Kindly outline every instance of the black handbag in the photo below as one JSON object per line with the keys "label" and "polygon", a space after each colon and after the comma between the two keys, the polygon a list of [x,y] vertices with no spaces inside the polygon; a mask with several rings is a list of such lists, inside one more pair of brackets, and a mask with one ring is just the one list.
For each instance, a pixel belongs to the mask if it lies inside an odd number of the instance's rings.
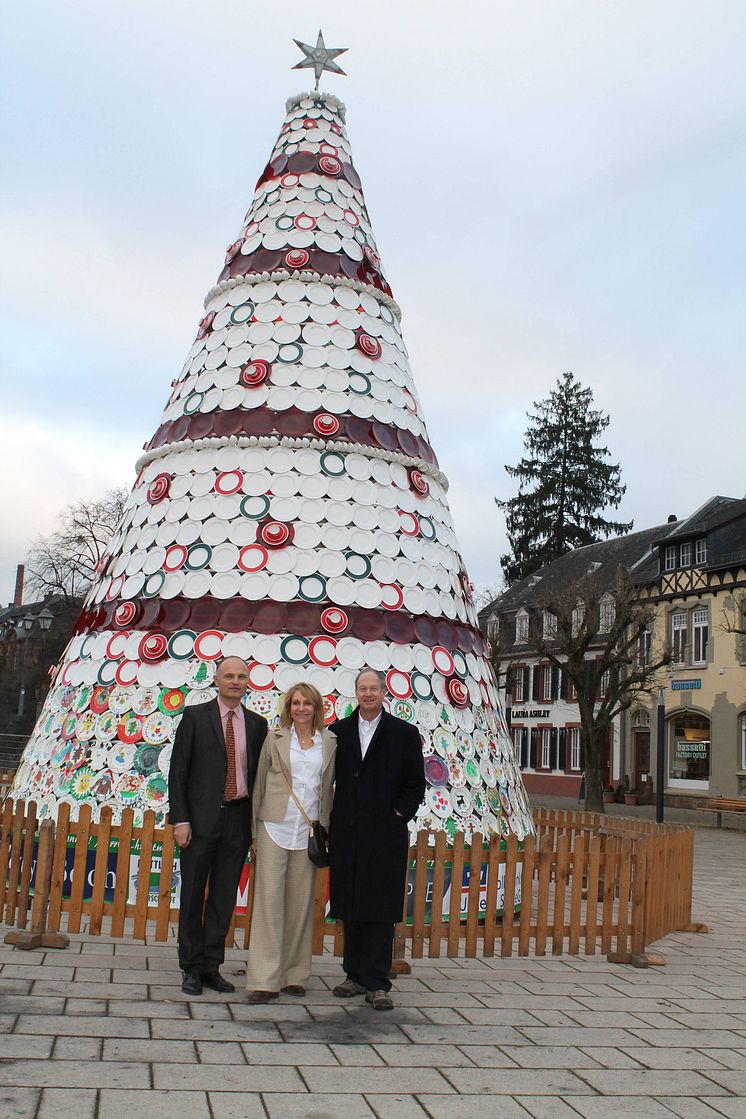
{"label": "black handbag", "polygon": [[329,867],[328,835],[327,831],[318,820],[311,821],[296,796],[281,761],[280,766],[289,793],[308,826],[309,831],[308,840],[308,856],[311,862],[318,868]]}

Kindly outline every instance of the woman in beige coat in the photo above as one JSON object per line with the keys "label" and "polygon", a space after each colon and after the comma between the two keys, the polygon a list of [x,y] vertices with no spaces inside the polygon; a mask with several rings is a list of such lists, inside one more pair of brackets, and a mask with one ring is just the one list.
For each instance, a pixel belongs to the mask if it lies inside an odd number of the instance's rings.
{"label": "woman in beige coat", "polygon": [[336,737],[324,729],[323,699],[317,690],[304,682],[293,685],[285,694],[279,727],[269,730],[260,757],[252,801],[252,830],[256,880],[247,973],[248,1003],[265,1003],[277,997],[280,991],[293,995],[304,995],[311,968],[311,948],[316,869],[308,857],[308,824],[288,789],[288,780],[307,817],[328,827],[331,808]]}

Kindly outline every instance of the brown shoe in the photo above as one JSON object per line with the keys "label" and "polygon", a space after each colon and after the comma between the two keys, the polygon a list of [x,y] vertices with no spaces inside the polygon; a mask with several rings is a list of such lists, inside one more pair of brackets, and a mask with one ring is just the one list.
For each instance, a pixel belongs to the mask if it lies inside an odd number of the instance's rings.
{"label": "brown shoe", "polygon": [[290,995],[299,997],[305,995],[306,989],[304,986],[291,984],[282,988],[282,992]]}
{"label": "brown shoe", "polygon": [[380,990],[368,991],[364,1000],[374,1009],[379,1011],[392,1010],[394,1006],[393,1001],[387,991]]}
{"label": "brown shoe", "polygon": [[250,990],[247,994],[247,1002],[252,1005],[269,1003],[275,999],[278,998],[279,992],[268,991],[264,990]]}
{"label": "brown shoe", "polygon": [[333,988],[332,994],[338,998],[348,998],[365,993],[366,988],[360,984],[349,978]]}

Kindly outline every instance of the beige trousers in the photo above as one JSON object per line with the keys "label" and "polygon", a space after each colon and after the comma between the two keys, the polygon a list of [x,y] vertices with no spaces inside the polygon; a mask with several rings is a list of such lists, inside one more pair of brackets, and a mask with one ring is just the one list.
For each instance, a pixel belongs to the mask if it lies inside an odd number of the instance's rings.
{"label": "beige trousers", "polygon": [[307,986],[311,969],[311,951],[316,869],[309,859],[307,850],[291,851],[276,846],[261,822],[258,828],[255,894],[247,969],[247,989],[277,991],[289,985]]}

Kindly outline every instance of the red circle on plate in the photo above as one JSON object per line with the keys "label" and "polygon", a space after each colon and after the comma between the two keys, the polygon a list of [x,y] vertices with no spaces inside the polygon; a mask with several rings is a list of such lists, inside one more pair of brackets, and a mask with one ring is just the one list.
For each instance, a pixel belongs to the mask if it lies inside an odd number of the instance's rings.
{"label": "red circle on plate", "polygon": [[308,647],[308,652],[311,659],[314,663],[322,667],[331,667],[337,663],[336,648],[336,642],[331,638],[323,636],[318,636],[310,641]]}
{"label": "red circle on plate", "polygon": [[268,559],[268,554],[266,548],[257,542],[241,549],[237,563],[238,567],[245,572],[252,573],[259,571],[266,566]]}
{"label": "red circle on plate", "polygon": [[219,473],[216,479],[214,487],[215,491],[222,495],[230,495],[239,491],[242,487],[244,479],[243,473],[239,470],[232,470]]}
{"label": "red circle on plate", "polygon": [[338,156],[340,150],[335,146],[325,142],[320,144],[320,153],[324,155]]}
{"label": "red circle on plate", "polygon": [[380,342],[375,338],[363,332],[357,334],[356,343],[359,350],[366,356],[372,360],[376,360],[381,357],[382,349]]}
{"label": "red circle on plate", "polygon": [[122,660],[119,664],[115,673],[115,679],[118,685],[126,687],[135,683],[137,679],[138,663],[130,660]]}
{"label": "red circle on plate", "polygon": [[304,249],[291,249],[285,256],[285,264],[290,268],[297,269],[305,267],[308,263],[310,259],[309,253]]}
{"label": "red circle on plate", "polygon": [[118,660],[124,656],[124,647],[120,651],[118,647],[120,643],[124,644],[129,637],[129,631],[120,631],[113,634],[107,643],[106,654],[109,659]]}
{"label": "red circle on plate", "polygon": [[401,588],[395,584],[380,584],[383,594],[381,604],[384,609],[391,610],[397,610],[402,606],[403,600],[403,593]]}
{"label": "red circle on plate", "polygon": [[[219,660],[222,655],[222,643],[224,635],[219,630],[205,630],[200,633],[195,640],[194,645],[194,650],[195,656],[202,660],[209,661]],[[217,639],[216,648],[212,651],[204,647],[215,639]]]}
{"label": "red circle on plate", "polygon": [[204,338],[210,329],[215,318],[216,312],[211,311],[201,319],[198,325],[197,338],[200,339]]}
{"label": "red circle on plate", "polygon": [[387,688],[390,694],[399,699],[408,699],[412,694],[412,689],[409,677],[406,673],[396,669],[392,669],[387,673],[386,680]]}
{"label": "red circle on plate", "polygon": [[276,549],[284,547],[293,541],[294,531],[293,527],[287,523],[270,519],[265,521],[260,524],[258,534],[259,539],[266,547]]}
{"label": "red circle on plate", "polygon": [[137,613],[137,605],[131,601],[125,601],[118,606],[114,614],[114,622],[119,626],[126,627],[133,621]]}
{"label": "red circle on plate", "polygon": [[342,131],[339,125],[335,122],[330,122],[330,130],[337,135],[341,135]]}
{"label": "red circle on plate", "polygon": [[329,607],[322,612],[320,620],[322,627],[328,632],[334,634],[342,633],[349,626],[349,619],[344,610],[336,607]]}
{"label": "red circle on plate", "polygon": [[446,686],[449,695],[452,701],[459,706],[464,706],[468,702],[469,694],[467,687],[462,681],[455,677],[449,679]]}
{"label": "red circle on plate", "polygon": [[358,216],[351,210],[348,209],[344,211],[343,216],[346,223],[353,227],[359,226],[360,222]]}
{"label": "red circle on plate", "polygon": [[318,127],[317,121],[311,118],[306,118],[303,122],[304,129],[314,129]]}
{"label": "red circle on plate", "polygon": [[149,662],[156,662],[161,660],[167,653],[168,640],[165,634],[159,633],[153,633],[144,636],[140,642],[138,651],[142,660]]}
{"label": "red circle on plate", "polygon": [[276,666],[266,666],[255,661],[251,661],[248,665],[248,674],[249,686],[254,690],[262,691],[271,689],[274,685],[274,669]]}
{"label": "red circle on plate", "polygon": [[184,706],[185,698],[183,691],[179,689],[170,689],[162,694],[160,702],[163,708],[171,714],[177,713]]}
{"label": "red circle on plate", "polygon": [[225,264],[229,264],[234,259],[242,245],[242,240],[237,240],[226,249]]}
{"label": "red circle on plate", "polygon": [[172,478],[171,474],[165,473],[161,473],[153,480],[148,489],[147,494],[147,499],[150,504],[154,505],[160,502],[168,495]]}
{"label": "red circle on plate", "polygon": [[257,359],[241,367],[240,374],[240,380],[243,385],[250,388],[256,387],[264,382],[268,377],[271,371],[271,364],[261,359]]}
{"label": "red circle on plate", "polygon": [[407,511],[399,510],[399,514],[401,525],[401,532],[405,535],[411,537],[415,537],[419,535],[420,531],[420,525],[419,520],[416,514]]}
{"label": "red circle on plate", "polygon": [[294,224],[297,229],[304,231],[310,231],[316,227],[316,219],[310,215],[304,214],[299,214],[294,219]]}
{"label": "red circle on plate", "polygon": [[117,737],[121,742],[128,743],[133,743],[137,741],[141,738],[142,730],[143,717],[132,714],[126,717],[126,721],[130,726],[129,732],[125,730],[125,720],[123,717],[118,726],[117,733]]}
{"label": "red circle on plate", "polygon": [[421,496],[426,496],[429,492],[429,484],[422,472],[412,467],[408,472],[410,486],[412,490]]}
{"label": "red circle on plate", "polygon": [[286,188],[291,188],[296,187],[299,181],[299,177],[292,173],[288,173],[283,175],[280,181],[282,186]]}
{"label": "red circle on plate", "polygon": [[112,579],[107,590],[106,594],[107,600],[113,600],[120,594],[124,583],[124,576],[122,575]]}
{"label": "red circle on plate", "polygon": [[336,157],[328,155],[321,155],[318,162],[320,170],[325,174],[331,176],[338,176],[342,170],[342,164]]}
{"label": "red circle on plate", "polygon": [[102,685],[97,685],[94,689],[89,702],[89,706],[90,710],[97,714],[101,714],[108,709],[109,688]]}
{"label": "red circle on plate", "polygon": [[340,428],[339,420],[334,416],[328,413],[320,413],[313,419],[313,427],[317,434],[324,436],[330,436],[336,434]]}
{"label": "red circle on plate", "polygon": [[187,558],[188,550],[184,545],[174,544],[167,549],[162,566],[165,571],[170,572],[174,572],[183,566]]}
{"label": "red circle on plate", "polygon": [[434,666],[438,672],[445,676],[452,676],[455,670],[453,659],[449,651],[443,645],[435,645],[432,650],[432,657]]}

